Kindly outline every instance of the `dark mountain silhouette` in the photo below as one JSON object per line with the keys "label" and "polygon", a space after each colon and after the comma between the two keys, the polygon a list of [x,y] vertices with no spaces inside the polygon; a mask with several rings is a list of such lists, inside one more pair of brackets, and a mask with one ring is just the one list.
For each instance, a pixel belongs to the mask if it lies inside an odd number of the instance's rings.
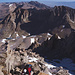
{"label": "dark mountain silhouette", "polygon": [[54,35],[51,39],[44,42],[38,47],[34,49],[33,48],[35,47],[32,48],[33,50],[33,52],[37,52],[38,53],[42,56],[46,57],[51,60],[52,59],[57,59],[70,58],[75,62],[75,57],[74,59],[75,55],[75,38],[74,40],[75,36],[75,32],[72,32],[68,38],[62,39],[58,39],[58,36],[56,35]]}

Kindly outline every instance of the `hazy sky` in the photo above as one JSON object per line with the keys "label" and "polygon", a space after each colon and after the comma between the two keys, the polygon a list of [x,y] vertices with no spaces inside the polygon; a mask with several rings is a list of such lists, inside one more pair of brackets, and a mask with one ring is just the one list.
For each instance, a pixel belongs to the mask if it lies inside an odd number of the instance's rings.
{"label": "hazy sky", "polygon": [[57,1],[63,2],[67,1],[67,2],[71,1],[75,1],[75,0],[0,0],[0,2],[13,2],[24,1],[40,1],[38,2],[43,1],[52,1],[59,2]]}

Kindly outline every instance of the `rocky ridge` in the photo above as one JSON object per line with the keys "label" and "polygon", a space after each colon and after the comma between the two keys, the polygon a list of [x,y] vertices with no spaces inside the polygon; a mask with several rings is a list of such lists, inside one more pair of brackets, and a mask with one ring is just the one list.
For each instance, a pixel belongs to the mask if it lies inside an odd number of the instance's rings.
{"label": "rocky ridge", "polygon": [[12,5],[16,5],[18,8],[21,7],[24,9],[31,9],[35,8],[38,9],[43,9],[50,8],[50,7],[40,3],[36,1],[35,2],[33,1],[29,2],[10,2],[4,3],[0,3],[0,20],[3,20],[10,12],[9,6],[10,7]]}

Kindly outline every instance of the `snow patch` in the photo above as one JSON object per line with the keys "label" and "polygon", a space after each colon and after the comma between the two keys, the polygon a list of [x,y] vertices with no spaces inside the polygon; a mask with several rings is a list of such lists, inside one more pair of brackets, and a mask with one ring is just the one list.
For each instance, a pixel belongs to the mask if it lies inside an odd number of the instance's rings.
{"label": "snow patch", "polygon": [[6,41],[6,39],[2,39],[1,43],[2,42],[5,43]]}
{"label": "snow patch", "polygon": [[35,39],[33,38],[31,38],[31,44],[35,42]]}
{"label": "snow patch", "polygon": [[29,62],[37,62],[38,59],[33,57],[30,57],[28,58]]}
{"label": "snow patch", "polygon": [[48,40],[50,40],[50,37],[48,37]]}
{"label": "snow patch", "polygon": [[26,38],[26,36],[22,35],[22,38]]}
{"label": "snow patch", "polygon": [[59,37],[58,35],[58,39],[62,39]]}
{"label": "snow patch", "polygon": [[11,39],[14,40],[16,39]]}
{"label": "snow patch", "polygon": [[46,65],[49,69],[52,68],[57,67],[50,64],[45,64],[45,67]]}
{"label": "snow patch", "polygon": [[65,26],[66,25],[63,25],[63,29]]}
{"label": "snow patch", "polygon": [[16,36],[18,37],[19,36],[17,32]]}
{"label": "snow patch", "polygon": [[27,34],[30,35],[30,34],[31,33]]}
{"label": "snow patch", "polygon": [[70,73],[69,73],[69,75],[74,75]]}
{"label": "snow patch", "polygon": [[12,37],[11,36],[11,34],[10,34],[8,38]]}
{"label": "snow patch", "polygon": [[10,4],[9,7],[10,7],[14,4]]}
{"label": "snow patch", "polygon": [[49,36],[52,34],[48,33],[46,34]]}
{"label": "snow patch", "polygon": [[16,32],[15,31],[16,37],[16,38],[19,37],[19,34]]}
{"label": "snow patch", "polygon": [[27,72],[26,68],[25,70],[24,68],[24,72]]}

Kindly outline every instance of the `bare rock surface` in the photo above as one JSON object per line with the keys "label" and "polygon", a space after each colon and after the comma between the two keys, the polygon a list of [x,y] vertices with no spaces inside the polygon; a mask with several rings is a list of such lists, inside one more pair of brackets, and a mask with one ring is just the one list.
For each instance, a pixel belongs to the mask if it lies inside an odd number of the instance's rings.
{"label": "bare rock surface", "polygon": [[6,74],[9,75],[11,73],[12,75],[11,71],[12,71],[14,75],[16,74],[17,75],[17,74],[21,75],[23,69],[26,68],[26,70],[28,66],[31,65],[32,71],[31,70],[31,75],[54,75],[52,74],[59,75],[69,75],[69,72],[66,70],[60,67],[57,67],[47,63],[47,62],[44,61],[44,58],[39,56],[39,54],[36,54],[34,51],[34,53],[29,51],[28,49],[28,51],[24,49],[16,48],[14,51],[10,50],[10,47],[8,43],[7,48],[7,53],[6,51],[7,55],[5,58],[6,59],[4,63],[6,66],[4,66],[3,70],[3,74],[6,75]]}

